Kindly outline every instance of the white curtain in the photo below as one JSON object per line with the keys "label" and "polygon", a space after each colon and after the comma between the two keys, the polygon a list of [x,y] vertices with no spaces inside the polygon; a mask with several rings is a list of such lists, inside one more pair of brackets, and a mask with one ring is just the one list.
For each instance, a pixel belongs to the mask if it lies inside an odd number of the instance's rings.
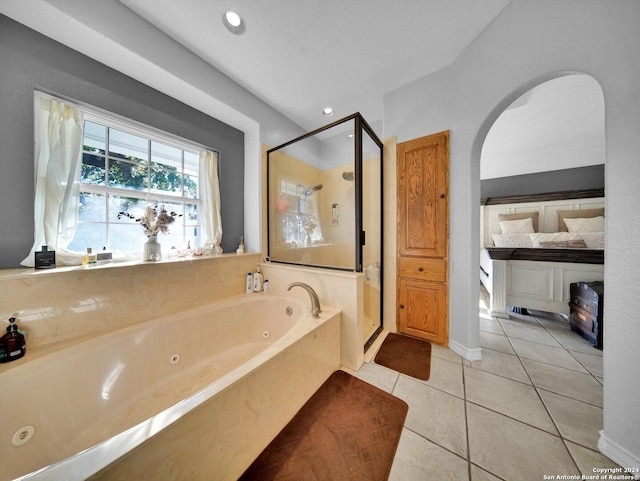
{"label": "white curtain", "polygon": [[61,264],[78,264],[80,260],[79,254],[68,250],[68,246],[72,240],[76,230],[79,204],[79,195],[83,131],[83,112],[63,102],[52,99],[40,98],[39,119],[39,140],[36,153],[38,157],[34,212],[35,229],[33,246],[29,254],[20,264],[29,267],[34,267],[34,252],[41,250],[41,246],[47,245],[49,250],[56,250],[56,261]]}
{"label": "white curtain", "polygon": [[200,152],[199,159],[199,170],[200,180],[199,191],[201,203],[203,240],[203,245],[214,245],[222,240],[222,225],[220,209],[220,192],[218,168],[218,153],[206,150]]}

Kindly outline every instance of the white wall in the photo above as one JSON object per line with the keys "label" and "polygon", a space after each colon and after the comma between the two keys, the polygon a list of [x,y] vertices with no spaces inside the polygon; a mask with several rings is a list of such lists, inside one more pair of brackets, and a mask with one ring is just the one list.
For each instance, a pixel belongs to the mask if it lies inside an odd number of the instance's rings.
{"label": "white wall", "polygon": [[569,75],[545,82],[522,95],[504,111],[492,126],[483,144],[481,158],[481,180],[604,164],[605,155],[604,118],[604,98],[599,83],[590,75]]}
{"label": "white wall", "polygon": [[159,30],[131,12],[127,7],[117,1],[99,2],[78,2],[74,0],[3,0],[0,4],[0,12],[53,39],[242,131],[245,135],[245,172],[255,172],[255,176],[245,175],[245,198],[244,227],[246,249],[251,252],[259,252],[261,248],[260,166],[260,142],[272,147],[303,134],[304,130]]}
{"label": "white wall", "polygon": [[599,446],[606,455],[625,466],[640,466],[640,385],[637,381],[637,368],[640,364],[640,331],[636,303],[640,293],[638,274],[640,270],[640,217],[629,213],[629,206],[640,204],[640,167],[637,138],[640,131],[640,63],[637,56],[640,49],[640,2],[632,0],[562,0],[514,0],[450,67],[395,91],[385,96],[384,136],[397,135],[399,142],[446,129],[451,129],[451,191],[450,214],[451,236],[451,281],[450,336],[453,343],[471,352],[479,347],[477,304],[478,297],[480,152],[487,131],[504,108],[533,86],[563,74],[582,72],[593,76],[603,89],[605,101],[606,147],[606,235],[608,240],[605,273],[606,299],[604,316],[607,322],[604,352],[604,427]]}

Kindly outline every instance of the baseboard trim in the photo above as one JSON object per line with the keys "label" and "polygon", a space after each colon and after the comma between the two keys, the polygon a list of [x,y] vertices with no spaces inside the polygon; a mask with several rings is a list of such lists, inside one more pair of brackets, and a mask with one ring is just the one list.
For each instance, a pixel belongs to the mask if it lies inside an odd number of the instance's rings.
{"label": "baseboard trim", "polygon": [[481,348],[469,349],[453,340],[449,340],[448,346],[450,349],[469,361],[478,361],[482,359],[482,355]]}
{"label": "baseboard trim", "polygon": [[[599,432],[600,436],[597,445],[600,452],[621,466],[627,468],[637,468],[640,464],[640,457],[635,456],[624,448],[618,445],[610,439],[604,434],[604,429]],[[640,479],[637,473],[628,473],[632,475],[636,475],[635,479]]]}

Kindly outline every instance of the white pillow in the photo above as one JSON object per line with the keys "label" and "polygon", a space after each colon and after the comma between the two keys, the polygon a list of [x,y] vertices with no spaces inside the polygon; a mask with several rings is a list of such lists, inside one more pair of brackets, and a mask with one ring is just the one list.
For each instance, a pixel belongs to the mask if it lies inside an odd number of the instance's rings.
{"label": "white pillow", "polygon": [[575,235],[584,240],[588,248],[593,249],[604,249],[605,246],[604,241],[604,232],[584,232]]}
{"label": "white pillow", "polygon": [[502,235],[503,234],[534,233],[533,225],[531,217],[526,218],[517,220],[499,221],[500,226]]}
{"label": "white pillow", "polygon": [[534,248],[544,247],[539,244],[545,242],[554,242],[574,240],[574,239],[578,238],[578,234],[566,232],[557,232],[555,233],[538,233],[528,234],[531,242]]}
{"label": "white pillow", "polygon": [[604,216],[596,216],[598,217],[584,218],[565,218],[564,221],[570,233],[595,232],[604,232]]}
{"label": "white pillow", "polygon": [[492,234],[493,239],[495,247],[522,248],[529,248],[533,247],[529,234],[525,233],[520,233],[518,234]]}

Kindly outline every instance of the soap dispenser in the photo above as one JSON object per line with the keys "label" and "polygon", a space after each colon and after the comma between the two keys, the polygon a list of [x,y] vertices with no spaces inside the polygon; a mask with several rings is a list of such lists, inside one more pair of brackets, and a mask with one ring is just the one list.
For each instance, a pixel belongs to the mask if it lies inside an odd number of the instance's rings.
{"label": "soap dispenser", "polygon": [[16,319],[13,317],[9,319],[10,324],[7,328],[6,334],[0,338],[0,363],[6,363],[23,357],[26,351],[26,344],[24,335],[18,332],[18,326],[14,323]]}
{"label": "soap dispenser", "polygon": [[256,273],[253,274],[253,290],[254,292],[258,292],[262,291],[263,285],[263,277],[260,271],[260,267],[258,265]]}

